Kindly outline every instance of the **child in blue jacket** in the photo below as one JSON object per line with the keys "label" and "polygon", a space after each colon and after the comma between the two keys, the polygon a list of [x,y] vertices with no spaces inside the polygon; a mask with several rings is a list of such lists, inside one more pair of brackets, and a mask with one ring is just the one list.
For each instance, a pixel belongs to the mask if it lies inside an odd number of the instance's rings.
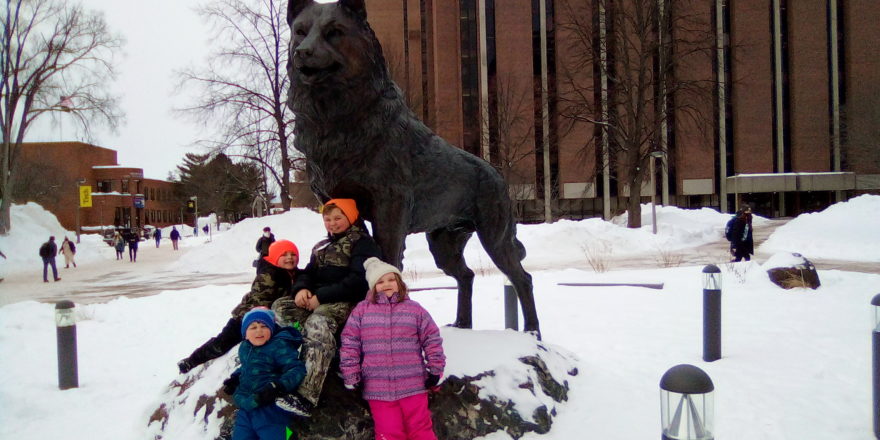
{"label": "child in blue jacket", "polygon": [[292,327],[280,327],[276,325],[274,313],[265,307],[256,307],[243,316],[241,329],[243,340],[239,347],[239,357],[241,365],[224,384],[224,391],[232,396],[238,409],[233,432],[232,440],[286,440],[286,433],[291,414],[277,407],[274,403],[275,399],[296,389],[304,377],[306,372],[304,363],[299,359],[298,349],[302,341],[300,333]]}

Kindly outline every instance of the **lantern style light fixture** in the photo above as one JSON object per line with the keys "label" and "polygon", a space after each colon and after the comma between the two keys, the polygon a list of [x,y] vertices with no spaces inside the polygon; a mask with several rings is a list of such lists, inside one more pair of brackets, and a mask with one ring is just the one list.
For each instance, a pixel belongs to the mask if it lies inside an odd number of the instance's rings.
{"label": "lantern style light fixture", "polygon": [[661,408],[662,440],[714,440],[714,385],[710,377],[700,368],[687,364],[682,364],[670,368],[663,376],[660,382],[661,394]]}
{"label": "lantern style light fixture", "polygon": [[702,269],[703,290],[716,290],[720,291],[722,288],[721,271],[718,266],[713,264],[709,264]]}

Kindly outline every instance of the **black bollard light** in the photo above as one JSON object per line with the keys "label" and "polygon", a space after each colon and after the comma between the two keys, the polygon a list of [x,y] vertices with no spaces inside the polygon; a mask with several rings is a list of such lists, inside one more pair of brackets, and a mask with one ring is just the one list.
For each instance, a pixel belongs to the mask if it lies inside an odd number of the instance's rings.
{"label": "black bollard light", "polygon": [[77,347],[76,336],[76,329],[74,311],[75,306],[73,302],[66,300],[56,303],[55,310],[57,344],[58,374],[59,388],[62,390],[78,387]]}
{"label": "black bollard light", "polygon": [[509,329],[518,330],[518,298],[514,288],[509,279],[505,278],[504,287],[504,299],[505,321],[505,329]]}
{"label": "black bollard light", "polygon": [[721,358],[721,270],[715,265],[709,264],[703,270],[703,360],[707,362],[711,362]]}
{"label": "black bollard light", "polygon": [[880,293],[872,298],[871,303],[873,307],[873,322],[874,326],[872,334],[873,367],[872,371],[873,385],[873,422],[875,438],[880,439]]}
{"label": "black bollard light", "polygon": [[662,440],[714,440],[714,399],[713,395],[714,385],[710,377],[701,369],[692,365],[682,364],[670,368],[663,376],[660,382],[661,394],[661,406]]}

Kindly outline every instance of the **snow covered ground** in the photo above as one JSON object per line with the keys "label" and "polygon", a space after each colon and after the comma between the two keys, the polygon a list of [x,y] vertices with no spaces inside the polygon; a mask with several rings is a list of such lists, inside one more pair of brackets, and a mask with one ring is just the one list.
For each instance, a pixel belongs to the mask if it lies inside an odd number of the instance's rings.
{"label": "snow covered ground", "polygon": [[[657,207],[659,235],[651,234],[649,205],[640,230],[620,228],[621,220],[560,221],[553,224],[519,226],[519,236],[529,252],[524,264],[534,277],[535,294],[544,340],[576,355],[580,373],[570,381],[569,401],[561,406],[550,434],[526,435],[525,439],[639,439],[660,437],[658,380],[669,367],[687,362],[707,371],[715,385],[715,439],[872,439],[870,338],[873,325],[870,299],[880,291],[880,275],[818,268],[823,286],[816,290],[783,290],[771,284],[760,262],[730,264],[719,260],[723,278],[722,359],[711,363],[702,362],[702,316],[701,267],[664,267],[662,262],[644,268],[596,272],[594,267],[609,255],[642,257],[668,250],[684,251],[722,240],[721,232],[728,216],[713,211]],[[148,439],[147,422],[166,386],[177,376],[175,362],[217,331],[249,285],[255,242],[263,226],[270,225],[278,238],[293,239],[304,255],[323,234],[319,215],[305,210],[245,221],[206,237],[187,237],[180,252],[172,251],[166,239],[158,250],[148,242],[142,243],[137,263],[114,261],[114,252],[95,235],[82,235],[77,269],[61,269],[62,282],[42,284],[37,248],[51,234],[60,237],[66,233],[52,216],[35,204],[14,207],[12,234],[0,237],[0,248],[10,259],[0,261],[5,278],[0,287],[0,425],[0,439]],[[831,258],[880,263],[880,196],[861,196],[818,213],[798,217],[775,231],[760,250],[772,252],[799,252],[812,259]],[[135,298],[121,297],[105,303],[76,304],[80,388],[58,391],[53,304],[26,300],[28,293],[54,289],[60,294],[74,283],[85,284],[123,270],[133,283],[157,283],[157,273],[221,278],[220,274],[240,274],[242,282],[173,290],[171,285],[154,295]],[[475,272],[474,319],[476,330],[502,329],[504,324],[502,279],[473,239],[465,254]],[[455,284],[435,268],[422,235],[407,239],[405,276],[412,287],[449,286]],[[441,323],[452,322],[455,312],[454,290],[424,290],[412,294]],[[566,287],[559,282],[664,282],[663,290],[630,287]],[[496,440],[510,438],[498,432],[486,438]]]}

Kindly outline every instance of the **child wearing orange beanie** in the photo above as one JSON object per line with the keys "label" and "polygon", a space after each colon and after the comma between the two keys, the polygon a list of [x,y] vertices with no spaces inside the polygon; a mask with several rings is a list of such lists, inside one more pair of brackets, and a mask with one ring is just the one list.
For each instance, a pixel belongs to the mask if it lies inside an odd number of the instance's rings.
{"label": "child wearing orange beanie", "polygon": [[293,297],[280,298],[273,306],[278,322],[288,325],[296,321],[302,325],[304,338],[307,374],[296,393],[291,393],[278,401],[277,406],[307,418],[318,401],[329,366],[336,353],[337,337],[355,304],[363,299],[368,288],[365,278],[364,261],[371,257],[380,257],[378,246],[368,232],[360,216],[355,200],[338,198],[327,201],[322,208],[322,216],[328,236],[314,246],[309,262],[292,287]]}
{"label": "child wearing orange beanie", "polygon": [[268,255],[262,258],[267,263],[261,272],[257,274],[248,293],[244,295],[240,303],[231,312],[232,316],[218,335],[212,338],[196,349],[187,357],[178,362],[178,367],[181,374],[185,374],[195,367],[225,354],[242,340],[241,330],[242,318],[247,312],[255,307],[269,307],[277,300],[290,294],[292,284],[297,278],[300,272],[298,268],[299,258],[299,251],[295,244],[288,240],[279,240],[270,244]]}

